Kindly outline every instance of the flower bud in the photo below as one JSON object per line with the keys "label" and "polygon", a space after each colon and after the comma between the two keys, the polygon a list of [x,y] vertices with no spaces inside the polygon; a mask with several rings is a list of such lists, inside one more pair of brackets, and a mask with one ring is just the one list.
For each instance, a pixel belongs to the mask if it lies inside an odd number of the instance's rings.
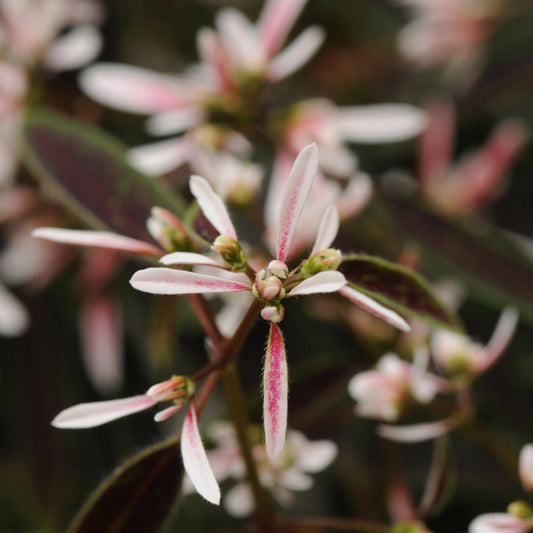
{"label": "flower bud", "polygon": [[261,312],[261,317],[265,320],[270,322],[277,323],[283,319],[284,315],[284,308],[281,304],[277,306],[268,306],[263,308]]}
{"label": "flower bud", "polygon": [[302,264],[301,271],[305,278],[310,277],[320,272],[328,270],[337,270],[342,260],[342,254],[339,250],[330,248],[322,251],[312,256]]}
{"label": "flower bud", "polygon": [[268,271],[275,276],[276,276],[282,280],[285,280],[288,276],[289,271],[287,266],[284,262],[277,260],[271,260],[267,267]]}
{"label": "flower bud", "polygon": [[224,235],[219,235],[215,240],[211,248],[220,254],[226,265],[234,272],[243,272],[247,270],[248,265],[247,258],[240,245],[237,241]]}
{"label": "flower bud", "polygon": [[174,215],[165,209],[158,207],[154,207],[151,211],[151,215],[147,221],[147,229],[151,236],[160,244],[162,248],[169,252],[189,250],[191,247],[191,243],[185,227],[181,221]]}
{"label": "flower bud", "polygon": [[509,513],[519,518],[524,519],[529,519],[533,518],[533,509],[528,503],[523,500],[520,500],[513,502],[509,505],[507,509]]}
{"label": "flower bud", "polygon": [[270,301],[274,299],[282,299],[285,295],[285,289],[283,288],[281,280],[276,276],[267,274],[268,271],[262,269],[256,275],[255,283],[252,288],[252,292],[256,298],[267,301]]}

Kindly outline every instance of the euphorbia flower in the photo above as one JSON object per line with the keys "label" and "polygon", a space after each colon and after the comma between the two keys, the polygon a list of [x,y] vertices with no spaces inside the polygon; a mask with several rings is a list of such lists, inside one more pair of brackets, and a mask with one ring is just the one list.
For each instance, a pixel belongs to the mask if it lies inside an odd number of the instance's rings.
{"label": "euphorbia flower", "polygon": [[276,227],[275,259],[257,273],[252,270],[238,241],[237,233],[223,202],[203,177],[191,176],[190,187],[204,215],[220,234],[211,248],[221,254],[224,264],[202,255],[176,252],[160,259],[165,264],[203,265],[234,271],[225,277],[164,268],[150,268],[136,272],[130,282],[134,288],[150,293],[159,294],[225,293],[249,290],[263,305],[261,316],[270,323],[264,375],[264,417],[266,448],[271,459],[280,453],[284,446],[287,416],[287,393],[288,389],[285,347],[281,331],[277,323],[283,319],[284,310],[282,304],[284,298],[316,293],[339,292],[350,300],[404,331],[410,328],[400,316],[359,292],[347,286],[347,282],[343,275],[336,270],[343,258],[339,250],[328,249],[336,235],[339,222],[335,209],[328,210],[324,216],[310,257],[295,269],[291,271],[287,265],[298,222],[303,212],[318,167],[318,151],[315,145],[309,145],[303,149],[294,162],[280,202]]}
{"label": "euphorbia flower", "polygon": [[[265,84],[275,82],[287,76],[302,66],[315,52],[323,40],[323,32],[315,26],[306,30],[282,51],[278,52],[307,0],[267,0],[256,26],[252,24],[239,12],[231,8],[221,9],[215,20],[217,31],[205,27],[198,32],[198,47],[201,63],[192,67],[181,76],[162,75],[136,67],[103,63],[91,66],[82,74],[80,81],[82,89],[94,99],[113,108],[152,116],[147,125],[150,133],[157,135],[188,132],[182,137],[136,148],[131,152],[132,162],[145,172],[160,174],[177,167],[189,159],[194,151],[194,145],[200,143],[196,135],[202,136],[203,125],[211,123],[211,114],[231,113],[239,102],[241,93],[248,93],[251,87],[259,88]],[[217,127],[217,144],[233,145],[237,140],[236,133]]]}
{"label": "euphorbia flower", "polygon": [[[163,401],[171,401],[173,405],[157,413],[154,418],[157,422],[167,419],[178,412],[181,408],[194,393],[194,384],[183,376],[176,376],[168,380],[150,387],[145,394],[117,400],[79,404],[62,411],[52,420],[52,425],[58,428],[73,429],[95,427],[149,408]],[[184,467],[196,490],[207,500],[218,505],[220,500],[220,490],[208,462],[198,429],[197,418],[192,398],[184,420],[181,436],[181,451]]]}

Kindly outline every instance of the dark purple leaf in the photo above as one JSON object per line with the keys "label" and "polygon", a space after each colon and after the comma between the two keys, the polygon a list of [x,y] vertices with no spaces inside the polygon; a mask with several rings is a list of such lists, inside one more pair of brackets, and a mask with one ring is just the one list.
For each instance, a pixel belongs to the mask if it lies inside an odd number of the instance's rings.
{"label": "dark purple leaf", "polygon": [[118,468],[96,490],[86,503],[74,520],[68,532],[73,533],[150,533],[159,531],[174,509],[180,492],[184,472],[177,438],[173,438],[143,451]]}
{"label": "dark purple leaf", "polygon": [[434,293],[428,283],[419,275],[411,270],[380,258],[362,255],[344,256],[340,269],[347,279],[352,287],[362,292],[393,309],[419,318],[436,326],[455,329],[459,328],[459,321],[455,314],[444,305]]}
{"label": "dark purple leaf", "polygon": [[128,236],[140,239],[148,238],[146,223],[152,206],[159,205],[179,213],[183,212],[183,206],[179,197],[160,183],[149,178],[131,167],[126,160],[124,147],[114,138],[91,126],[47,110],[33,110],[26,116],[22,131],[23,158],[32,173],[49,187],[54,196],[84,220],[90,226],[100,229],[109,229]]}

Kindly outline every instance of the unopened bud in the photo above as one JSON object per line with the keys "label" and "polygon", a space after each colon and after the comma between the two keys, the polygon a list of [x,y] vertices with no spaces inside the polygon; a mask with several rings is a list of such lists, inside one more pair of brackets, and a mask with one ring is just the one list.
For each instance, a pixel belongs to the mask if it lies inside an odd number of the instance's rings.
{"label": "unopened bud", "polygon": [[284,262],[277,260],[273,260],[268,264],[267,269],[275,276],[276,276],[282,280],[285,280],[288,276],[289,271],[287,266]]}
{"label": "unopened bud", "polygon": [[520,500],[513,502],[509,505],[507,509],[509,513],[519,518],[524,519],[528,519],[533,518],[533,510],[529,504],[523,500]]}
{"label": "unopened bud", "polygon": [[247,258],[240,245],[237,241],[224,235],[219,235],[215,240],[211,248],[220,254],[226,265],[234,272],[243,272],[247,270],[248,265]]}
{"label": "unopened bud", "polygon": [[285,295],[285,289],[283,288],[281,280],[276,276],[272,275],[268,275],[266,270],[260,270],[256,275],[255,283],[252,288],[253,295],[262,300],[270,301],[277,298],[282,299]]}
{"label": "unopened bud", "polygon": [[263,308],[261,312],[261,317],[265,320],[270,322],[277,323],[283,319],[284,315],[284,310],[283,306],[280,305],[276,306],[268,306]]}
{"label": "unopened bud", "polygon": [[339,250],[330,248],[322,251],[312,256],[302,264],[301,271],[305,278],[310,277],[320,272],[330,270],[337,270],[342,260],[342,254]]}
{"label": "unopened bud", "polygon": [[147,221],[147,229],[151,236],[168,252],[181,251],[190,249],[191,245],[189,237],[185,227],[181,221],[174,215],[165,209],[158,207],[154,207],[151,211],[151,215]]}

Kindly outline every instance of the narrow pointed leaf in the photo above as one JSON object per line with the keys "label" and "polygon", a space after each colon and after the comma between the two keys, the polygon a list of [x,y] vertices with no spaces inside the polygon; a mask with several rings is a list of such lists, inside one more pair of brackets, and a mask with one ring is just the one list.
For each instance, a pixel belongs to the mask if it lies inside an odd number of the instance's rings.
{"label": "narrow pointed leaf", "polygon": [[155,267],[138,271],[132,277],[130,281],[131,285],[138,290],[154,294],[172,294],[177,295],[192,294],[232,292],[246,290],[250,290],[249,286],[239,281],[235,281],[214,276],[199,274],[194,272],[177,270],[169,268],[159,268]]}
{"label": "narrow pointed leaf", "polygon": [[323,271],[325,272],[320,272],[311,277],[306,279],[290,291],[289,296],[294,296],[311,294],[337,292],[346,284],[346,280],[340,272],[334,271]]}
{"label": "narrow pointed leaf", "polygon": [[152,407],[156,402],[150,395],[140,395],[139,396],[107,401],[86,403],[73,406],[64,410],[56,416],[52,422],[53,427],[67,429],[73,429],[95,427],[123,417]]}
{"label": "narrow pointed leaf", "polygon": [[419,275],[411,270],[380,258],[362,255],[344,256],[340,269],[348,280],[350,287],[367,295],[391,309],[419,318],[436,326],[451,329],[460,329],[459,321],[455,314],[442,303],[434,293],[427,282]]}
{"label": "narrow pointed leaf", "polygon": [[68,533],[140,533],[158,533],[166,521],[174,510],[179,496],[183,477],[183,471],[178,440],[175,438],[151,447],[138,454],[117,469],[95,491],[75,518]]}
{"label": "narrow pointed leaf", "polygon": [[135,170],[127,162],[124,147],[114,138],[91,126],[47,110],[31,110],[25,118],[21,134],[24,161],[32,173],[45,184],[59,201],[95,229],[112,230],[120,234],[143,240],[150,240],[145,224],[153,205],[160,205],[180,214],[184,211],[183,203],[174,193]]}
{"label": "narrow pointed leaf", "polygon": [[185,469],[193,485],[200,495],[210,502],[218,505],[220,501],[220,489],[209,464],[205,450],[203,446],[199,432],[194,406],[191,402],[188,412],[184,421],[181,437],[181,452]]}
{"label": "narrow pointed leaf", "polygon": [[276,244],[276,257],[281,261],[286,261],[289,254],[291,242],[299,219],[310,191],[318,166],[318,150],[315,144],[307,145],[300,153],[293,164],[286,184],[279,208],[278,215],[277,235]]}
{"label": "narrow pointed leaf", "polygon": [[214,192],[207,180],[198,176],[191,176],[190,183],[190,188],[192,193],[195,197],[204,215],[209,221],[220,233],[232,239],[237,240],[237,235],[225,205],[221,198]]}
{"label": "narrow pointed leaf", "polygon": [[284,341],[279,327],[275,324],[271,323],[266,355],[263,383],[263,412],[266,449],[268,456],[272,459],[278,456],[283,449],[285,442],[287,419],[288,395],[288,374]]}

